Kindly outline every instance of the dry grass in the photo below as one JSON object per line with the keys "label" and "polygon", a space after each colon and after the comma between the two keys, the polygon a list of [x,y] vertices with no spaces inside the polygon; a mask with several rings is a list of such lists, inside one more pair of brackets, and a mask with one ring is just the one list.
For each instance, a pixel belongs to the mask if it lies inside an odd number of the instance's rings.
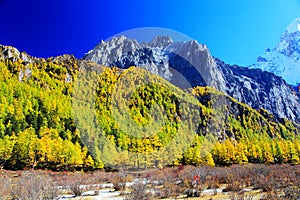
{"label": "dry grass", "polygon": [[[109,172],[97,171],[88,173],[74,172],[26,171],[19,171],[15,172],[7,171],[0,171],[0,200],[5,199],[54,199],[62,194],[72,194],[76,196],[80,199],[91,199],[94,197],[82,197],[81,194],[86,191],[99,191],[104,183],[113,183],[113,190],[118,190],[122,193],[131,193],[125,196],[128,199],[164,199],[185,198],[189,197],[192,199],[226,199],[239,200],[272,199],[300,199],[300,166],[284,165],[237,165],[229,167],[199,167],[189,166],[134,172]],[[141,180],[130,185],[126,185],[126,182],[137,180]],[[209,194],[204,190],[211,189]],[[248,189],[245,193],[245,189]]]}

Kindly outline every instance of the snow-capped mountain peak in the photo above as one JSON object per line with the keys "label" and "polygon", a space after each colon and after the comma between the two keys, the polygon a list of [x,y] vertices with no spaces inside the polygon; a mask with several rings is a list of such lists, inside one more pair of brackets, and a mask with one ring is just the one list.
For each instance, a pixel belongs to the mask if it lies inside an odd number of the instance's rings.
{"label": "snow-capped mountain peak", "polygon": [[296,18],[286,29],[287,32],[290,33],[299,32],[300,30],[300,18]]}
{"label": "snow-capped mountain peak", "polygon": [[257,62],[253,65],[249,67],[254,68],[258,68],[275,74],[282,77],[291,85],[297,85],[300,81],[300,18],[296,18],[290,25],[288,25],[284,33],[281,35],[280,40],[275,47],[276,48],[271,49],[267,48],[267,49],[263,55],[258,57]]}

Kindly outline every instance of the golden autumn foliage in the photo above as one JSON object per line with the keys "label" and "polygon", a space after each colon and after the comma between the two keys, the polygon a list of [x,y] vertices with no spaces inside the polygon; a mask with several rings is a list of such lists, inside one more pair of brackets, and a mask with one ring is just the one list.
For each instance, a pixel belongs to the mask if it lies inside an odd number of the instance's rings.
{"label": "golden autumn foliage", "polygon": [[[32,63],[25,63],[21,61],[0,60],[0,166],[9,169],[38,168],[44,169],[63,170],[103,168],[105,164],[126,167],[132,166],[141,168],[183,164],[202,165],[225,165],[250,163],[284,163],[299,164],[300,148],[299,127],[288,120],[276,121],[264,110],[254,110],[230,97],[209,87],[196,87],[187,92],[177,88],[161,78],[143,70],[133,67],[123,71],[116,68],[109,68],[101,67],[98,73],[93,72],[92,76],[97,78],[94,84],[87,77],[80,83],[85,85],[85,90],[77,91],[75,82],[80,79],[78,73],[81,62],[75,59],[58,61],[39,59]],[[75,92],[84,98],[80,99],[74,104]],[[100,67],[90,63],[84,63],[86,68]],[[98,127],[91,127],[90,123],[96,123]],[[31,73],[25,74],[26,69],[30,69]],[[74,109],[78,109],[75,118]],[[127,103],[121,100],[126,97]],[[68,76],[71,80],[66,82]]]}

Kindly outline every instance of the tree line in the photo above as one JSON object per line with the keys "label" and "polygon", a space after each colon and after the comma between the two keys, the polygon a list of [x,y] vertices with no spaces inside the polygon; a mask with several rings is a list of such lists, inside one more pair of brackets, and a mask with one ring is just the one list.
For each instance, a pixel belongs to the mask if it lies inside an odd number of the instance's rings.
{"label": "tree line", "polygon": [[[56,59],[38,59],[31,63],[27,63],[21,60],[13,61],[6,59],[0,60],[0,166],[9,169],[37,168],[41,169],[64,170],[82,169],[89,170],[112,165],[126,167],[162,167],[166,165],[229,165],[237,163],[287,163],[298,164],[300,152],[299,139],[299,128],[289,120],[276,120],[266,111],[262,109],[257,111],[244,104],[209,87],[198,87],[185,91],[177,88],[161,78],[134,67],[124,71],[116,68],[107,68],[75,59],[65,58]],[[76,83],[79,79],[79,69],[82,65],[86,68],[100,68],[92,72],[95,79],[95,86],[86,76],[81,83],[87,87],[79,95],[86,97],[74,103]],[[90,125],[96,121],[98,125],[95,129]],[[79,111],[74,117],[74,111],[77,107]],[[146,77],[149,82],[142,84]],[[120,101],[126,97],[126,102]],[[116,109],[112,106],[117,103]],[[189,141],[188,146],[184,141]],[[130,82],[125,80],[136,80]],[[85,107],[89,104],[90,108]]]}

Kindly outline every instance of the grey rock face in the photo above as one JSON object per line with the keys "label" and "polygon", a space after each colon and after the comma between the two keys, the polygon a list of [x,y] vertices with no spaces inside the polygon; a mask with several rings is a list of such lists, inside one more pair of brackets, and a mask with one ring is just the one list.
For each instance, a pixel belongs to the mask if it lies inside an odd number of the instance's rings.
{"label": "grey rock face", "polygon": [[24,77],[27,79],[29,79],[31,77],[32,73],[31,69],[28,67],[26,67],[25,70],[20,70],[19,73],[18,79],[21,83],[22,82]]}
{"label": "grey rock face", "polygon": [[142,44],[146,47],[164,47],[168,46],[168,45],[173,43],[173,41],[171,37],[169,36],[155,36],[151,42],[149,43],[144,43]]}
{"label": "grey rock face", "polygon": [[[0,58],[4,59],[8,59],[14,62],[18,60],[21,60],[26,63],[29,63],[33,62],[33,59],[28,55],[24,52],[20,52],[15,48],[10,46],[6,46],[0,45]],[[23,81],[23,77],[27,79],[31,77],[32,73],[31,69],[28,67],[27,67],[24,69],[19,71],[19,74],[18,79],[21,83]]]}
{"label": "grey rock face", "polygon": [[32,62],[32,58],[24,52],[20,52],[15,48],[10,46],[6,46],[0,45],[0,58],[7,59],[11,59],[9,60],[15,61],[19,59],[23,60],[24,61],[29,63]]}
{"label": "grey rock face", "polygon": [[288,84],[282,78],[277,76],[272,73],[262,71],[259,69],[251,69],[244,67],[235,66],[231,66],[218,59],[215,59],[220,70],[222,71],[226,81],[226,93],[240,101],[245,103],[255,109],[263,108],[267,110],[271,113],[278,118],[287,118],[292,120],[295,122],[300,122],[300,100],[298,96],[292,87]]}
{"label": "grey rock face", "polygon": [[113,63],[115,60],[117,58],[127,54],[129,52],[135,53],[134,52],[142,47],[136,40],[132,40],[128,39],[124,36],[122,36],[118,38],[114,37],[110,41],[106,42],[103,41],[98,44],[94,49],[87,53],[84,57],[84,59],[108,66],[108,64]]}
{"label": "grey rock face", "polygon": [[84,60],[97,62],[98,64],[106,66],[114,66],[125,69],[131,66],[136,66],[144,68],[168,80],[172,83],[180,87],[185,88],[197,86],[211,86],[243,102],[256,109],[263,108],[267,110],[276,117],[281,118],[287,118],[300,123],[300,102],[299,98],[292,88],[281,78],[270,73],[257,69],[252,69],[236,66],[231,66],[212,56],[206,46],[195,41],[179,42],[173,42],[170,37],[155,37],[150,43],[139,43],[135,40],[128,39],[124,36],[117,38],[113,38],[106,42],[101,42],[92,50],[83,57]]}
{"label": "grey rock face", "polygon": [[178,86],[185,88],[198,85],[209,85],[223,91],[225,90],[225,83],[219,71],[216,66],[215,62],[206,46],[198,43],[197,41],[177,42],[173,42],[169,36],[158,36],[148,43],[139,43],[135,40],[128,39],[124,36],[117,38],[113,38],[106,42],[101,42],[92,50],[83,57],[84,60],[92,61],[105,66],[114,66],[126,69],[132,66],[136,66],[144,68],[155,74],[159,75]]}

